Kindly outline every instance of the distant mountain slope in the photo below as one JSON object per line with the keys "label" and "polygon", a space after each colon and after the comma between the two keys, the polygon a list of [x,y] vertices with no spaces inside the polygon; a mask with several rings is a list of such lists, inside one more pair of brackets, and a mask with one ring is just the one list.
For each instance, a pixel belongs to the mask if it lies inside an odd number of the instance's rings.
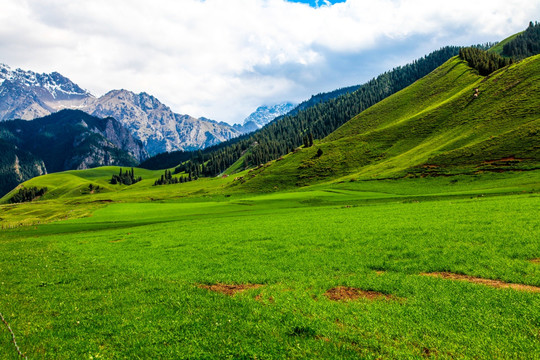
{"label": "distant mountain slope", "polygon": [[112,90],[98,99],[58,73],[42,74],[19,69],[13,70],[7,65],[0,64],[0,120],[22,119],[29,120],[45,116],[63,109],[78,109],[99,117],[113,117],[125,125],[144,144],[146,151],[153,155],[162,152],[178,150],[194,150],[207,147],[240,135],[243,131],[223,122],[220,123],[206,119],[197,119],[190,116],[177,114],[154,97],[143,92],[138,94],[125,90]]}
{"label": "distant mountain slope", "polygon": [[539,169],[540,163],[540,56],[535,56],[504,68],[486,77],[481,76],[464,61],[458,57],[453,58],[428,76],[361,113],[319,143],[290,155],[268,167],[255,171],[247,186],[259,186],[265,188],[304,185],[346,176],[350,179],[366,179],[411,176],[437,176],[461,173],[475,174],[476,172]]}
{"label": "distant mountain slope", "polygon": [[94,116],[103,117],[111,116],[120,121],[145,145],[145,149],[152,155],[159,153],[177,150],[194,150],[211,146],[239,135],[240,133],[228,124],[205,119],[203,120],[194,118],[188,115],[175,114],[171,109],[149,94],[143,93],[136,94],[126,90],[113,90],[99,98],[85,104],[81,109]]}
{"label": "distant mountain slope", "polygon": [[[385,73],[360,86],[356,91],[339,96],[335,98],[303,110],[293,115],[287,115],[277,119],[258,131],[250,135],[230,140],[215,147],[208,148],[203,151],[203,158],[199,158],[192,161],[198,167],[205,163],[204,175],[213,176],[220,174],[242,157],[244,158],[243,164],[237,166],[239,170],[254,166],[279,158],[302,144],[305,137],[311,135],[317,140],[329,134],[357,114],[392,94],[402,89],[428,74],[453,56],[457,55],[460,47],[445,47],[404,66]],[[168,163],[166,156],[160,159]]]}
{"label": "distant mountain slope", "polygon": [[22,120],[15,120],[0,122],[0,144],[3,151],[3,158],[1,162],[0,182],[2,186],[0,193],[4,193],[10,190],[15,182],[19,183],[32,177],[46,173],[74,169],[85,169],[98,166],[111,165],[134,166],[148,156],[140,141],[136,140],[121,123],[112,118],[101,119],[87,114],[81,111],[69,110],[63,110],[51,115],[30,121]]}
{"label": "distant mountain slope", "polygon": [[353,85],[355,86],[346,87],[334,90],[329,92],[321,93],[311,96],[311,98],[301,103],[294,108],[288,115],[296,115],[298,112],[325,102],[346,94],[351,93],[359,89],[363,85]]}
{"label": "distant mountain slope", "polygon": [[14,144],[0,139],[0,197],[15,187],[20,183],[24,181],[40,175],[46,174],[46,168],[43,161],[29,152],[20,149]]}
{"label": "distant mountain slope", "polygon": [[244,126],[251,122],[255,124],[259,129],[264,126],[276,118],[280,116],[284,115],[288,113],[296,107],[296,104],[288,102],[269,106],[265,105],[257,108],[255,112],[251,113],[243,122]]}

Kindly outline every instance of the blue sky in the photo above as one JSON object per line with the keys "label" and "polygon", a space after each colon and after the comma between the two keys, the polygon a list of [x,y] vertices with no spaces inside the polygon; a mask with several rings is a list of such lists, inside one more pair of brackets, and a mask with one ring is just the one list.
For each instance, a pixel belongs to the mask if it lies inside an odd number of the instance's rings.
{"label": "blue sky", "polygon": [[526,28],[530,20],[540,20],[540,0],[460,0],[444,1],[422,0],[360,0],[332,1],[333,6],[318,6],[316,1],[299,1],[311,6],[300,5],[297,0],[163,0],[152,2],[145,0],[3,0],[0,15],[0,62],[15,68],[44,72],[58,71],[98,97],[111,89],[124,89],[152,94],[178,113],[235,123],[240,122],[260,105],[270,105],[287,101],[300,102],[315,94],[365,82],[383,72],[404,64],[446,45],[467,45],[497,41]]}
{"label": "blue sky", "polygon": [[322,5],[332,5],[332,4],[345,2],[347,0],[287,0],[290,2],[302,3],[307,4],[313,7],[318,7]]}

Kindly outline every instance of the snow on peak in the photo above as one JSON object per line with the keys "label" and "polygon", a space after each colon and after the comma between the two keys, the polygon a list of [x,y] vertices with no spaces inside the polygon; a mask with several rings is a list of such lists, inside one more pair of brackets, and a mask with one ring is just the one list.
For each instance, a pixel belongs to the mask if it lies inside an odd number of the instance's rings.
{"label": "snow on peak", "polygon": [[251,114],[245,119],[243,123],[244,125],[249,122],[255,123],[258,127],[262,127],[273,120],[278,117],[286,114],[296,107],[296,104],[288,102],[277,104],[269,106],[261,106],[256,109],[256,111]]}
{"label": "snow on peak", "polygon": [[55,99],[59,97],[82,96],[84,97],[92,95],[89,92],[81,88],[70,80],[57,72],[53,72],[49,74],[44,73],[40,74],[32,71],[26,71],[19,68],[13,71],[8,65],[0,64],[0,85],[7,81],[14,83],[20,86],[34,88],[40,88],[45,90]]}

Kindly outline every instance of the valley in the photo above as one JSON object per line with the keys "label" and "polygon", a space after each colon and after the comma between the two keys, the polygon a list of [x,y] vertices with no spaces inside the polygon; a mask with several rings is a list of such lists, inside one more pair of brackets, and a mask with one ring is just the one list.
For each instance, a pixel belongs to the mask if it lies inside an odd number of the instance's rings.
{"label": "valley", "polygon": [[[32,122],[0,122],[1,145],[15,155],[18,171],[32,177],[0,197],[0,312],[6,326],[0,329],[0,355],[6,359],[149,359],[359,359],[539,359],[540,353],[540,55],[523,51],[539,31],[540,23],[531,24],[527,30],[493,47],[443,48],[410,64],[385,73],[363,85],[317,95],[252,133],[195,151],[164,152],[147,160],[143,143],[121,126],[106,132],[117,120],[66,110]],[[89,169],[77,168],[44,174],[41,168],[71,154],[46,125],[39,128],[45,144],[30,154],[32,138],[24,128],[59,118],[51,123],[88,142],[86,158],[90,159],[111,143],[110,153],[129,157],[130,161],[103,163]],[[264,108],[244,124],[257,127],[282,107]],[[37,158],[53,148],[56,156]],[[520,53],[519,59],[506,56],[509,51]],[[61,118],[76,119],[59,126]],[[132,101],[134,93],[120,93]],[[27,165],[18,164],[23,155]]]}

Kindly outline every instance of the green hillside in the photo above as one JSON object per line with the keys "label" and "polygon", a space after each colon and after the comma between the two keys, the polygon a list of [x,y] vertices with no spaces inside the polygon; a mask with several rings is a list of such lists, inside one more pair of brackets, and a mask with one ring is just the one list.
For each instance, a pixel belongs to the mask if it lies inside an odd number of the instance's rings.
{"label": "green hillside", "polygon": [[[486,171],[529,170],[540,167],[540,114],[538,110],[540,103],[540,56],[535,56],[500,70],[487,77],[482,77],[464,61],[455,57],[429,75],[405,89],[373,106],[352,119],[326,138],[309,148],[304,148],[261,170],[250,181],[250,187],[271,189],[275,186],[280,188],[297,185],[305,185],[346,176],[349,179],[396,178],[410,176],[473,174]],[[322,155],[316,156],[320,148]],[[476,87],[479,91],[475,98]]]}
{"label": "green hillside", "polygon": [[[21,359],[13,343],[14,335],[21,352],[30,359],[529,359],[540,358],[540,219],[537,212],[540,207],[540,55],[509,66],[484,77],[457,56],[427,76],[364,111],[312,146],[296,148],[283,157],[241,172],[244,160],[261,144],[252,142],[236,163],[218,177],[205,177],[185,183],[152,186],[165,172],[134,168],[134,176],[143,179],[131,185],[110,184],[111,175],[121,173],[115,166],[50,174],[32,178],[0,199],[0,310],[5,322],[0,322],[0,358]],[[48,188],[45,194],[31,202],[8,204],[10,198],[22,187]]]}
{"label": "green hillside", "polygon": [[[201,156],[194,154],[190,157],[183,153],[176,152],[160,155],[145,162],[142,166],[153,169],[170,166],[172,161],[184,161],[188,159],[191,167],[200,167],[204,162],[205,166],[203,173],[207,176],[215,176],[223,172],[245,154],[244,168],[254,167],[285,155],[292,149],[302,145],[304,137],[311,135],[316,139],[321,139],[362,111],[392,94],[408,86],[432,71],[452,57],[458,54],[460,47],[447,46],[405,65],[386,72],[358,87],[355,91],[345,93],[322,102],[316,102],[308,107],[276,119],[258,131],[224,142],[212,147],[204,149]],[[258,143],[258,147],[252,147],[253,143]]]}
{"label": "green hillside", "polygon": [[[517,171],[537,169],[540,163],[540,146],[538,138],[540,116],[537,109],[540,102],[540,56],[535,56],[502,69],[486,77],[481,76],[464,61],[456,56],[421,80],[363,112],[342,126],[332,134],[309,148],[300,148],[277,160],[234,175],[240,168],[245,156],[224,173],[230,177],[225,179],[208,178],[176,186],[151,186],[163,172],[137,169],[144,181],[128,187],[109,185],[108,180],[119,168],[108,167],[85,171],[72,171],[39,177],[27,182],[25,186],[45,186],[51,190],[41,200],[83,195],[92,181],[102,187],[102,193],[121,192],[120,197],[143,199],[164,197],[171,191],[181,194],[227,192],[254,192],[288,189],[330,181],[476,174],[484,172]],[[5,202],[14,192],[1,199]],[[316,155],[320,149],[323,155]]]}
{"label": "green hillside", "polygon": [[509,43],[513,40],[519,35],[523,33],[524,32],[519,32],[521,33],[514,34],[510,36],[502,41],[498,43],[487,51],[494,52],[500,55],[504,55],[503,52],[503,46]]}

